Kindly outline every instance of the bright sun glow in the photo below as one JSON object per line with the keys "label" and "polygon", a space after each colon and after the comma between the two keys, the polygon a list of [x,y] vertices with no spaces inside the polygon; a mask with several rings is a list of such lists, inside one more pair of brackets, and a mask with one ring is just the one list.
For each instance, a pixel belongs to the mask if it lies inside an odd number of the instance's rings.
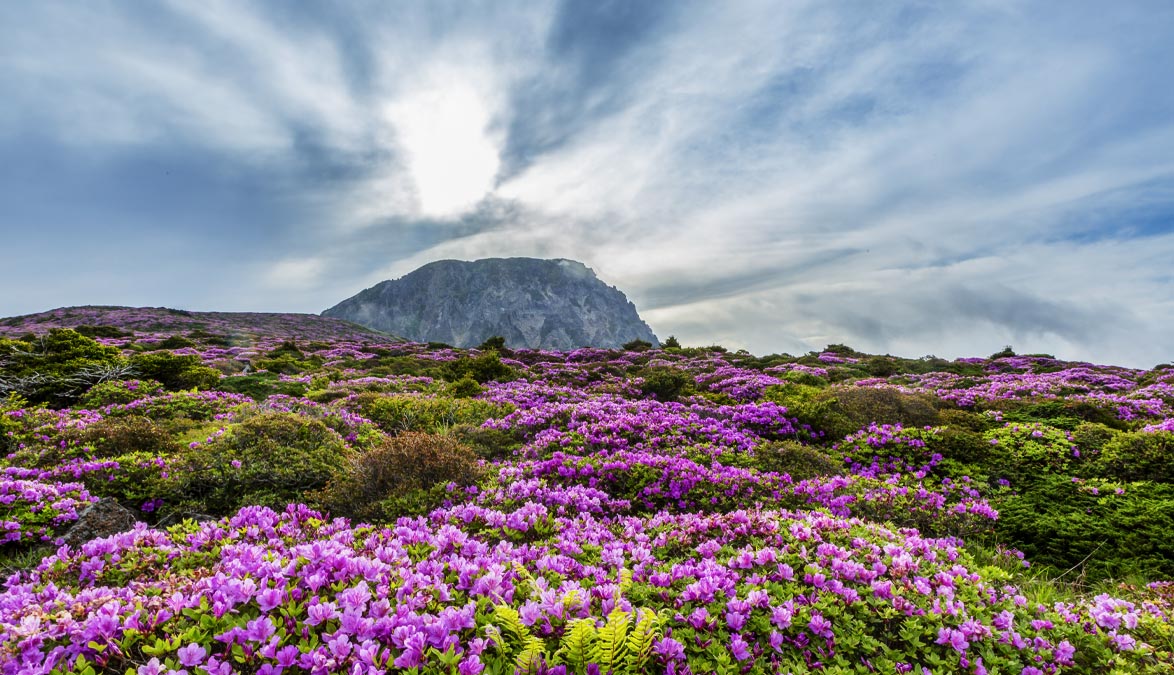
{"label": "bright sun glow", "polygon": [[389,107],[389,114],[416,186],[419,210],[423,216],[444,217],[457,215],[472,207],[492,189],[493,180],[499,166],[498,146],[488,132],[490,113],[484,100],[472,87],[455,84],[422,90]]}

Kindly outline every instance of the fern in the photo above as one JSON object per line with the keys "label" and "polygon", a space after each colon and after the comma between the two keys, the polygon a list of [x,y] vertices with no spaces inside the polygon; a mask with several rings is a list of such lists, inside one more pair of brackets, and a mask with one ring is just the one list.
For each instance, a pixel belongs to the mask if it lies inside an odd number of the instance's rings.
{"label": "fern", "polygon": [[606,624],[598,630],[596,643],[591,651],[591,661],[598,664],[603,672],[610,670],[617,671],[623,667],[626,650],[626,640],[630,624],[630,618],[628,614],[617,607],[609,614]]}
{"label": "fern", "polygon": [[517,673],[524,675],[536,675],[542,671],[545,660],[545,642],[539,637],[527,637],[524,642],[522,650],[516,658]]}
{"label": "fern", "polygon": [[562,639],[560,647],[555,655],[556,663],[566,665],[572,670],[585,667],[589,660],[591,653],[591,648],[597,637],[597,632],[592,620],[586,619],[576,619],[569,623]]}
{"label": "fern", "polygon": [[659,634],[660,620],[656,613],[650,610],[643,610],[638,622],[627,639],[626,646],[628,673],[639,673],[644,672],[644,667],[651,655],[653,644]]}
{"label": "fern", "polygon": [[513,637],[515,642],[522,644],[526,644],[531,637],[529,631],[526,626],[522,623],[520,615],[514,608],[508,605],[494,605],[494,618],[500,625],[504,633]]}

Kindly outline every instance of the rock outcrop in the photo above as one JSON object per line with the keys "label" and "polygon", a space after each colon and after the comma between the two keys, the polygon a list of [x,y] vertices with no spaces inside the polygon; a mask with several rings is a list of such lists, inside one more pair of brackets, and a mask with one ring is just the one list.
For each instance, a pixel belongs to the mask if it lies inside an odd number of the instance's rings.
{"label": "rock outcrop", "polygon": [[657,338],[622,292],[600,280],[593,271],[580,262],[565,259],[497,258],[469,262],[449,260],[430,263],[396,280],[385,281],[354,296],[323,312],[323,316],[338,318],[417,341],[446,343],[458,347],[475,347],[491,336],[504,336],[507,347],[568,350],[584,346],[614,348],[636,339],[658,344]]}

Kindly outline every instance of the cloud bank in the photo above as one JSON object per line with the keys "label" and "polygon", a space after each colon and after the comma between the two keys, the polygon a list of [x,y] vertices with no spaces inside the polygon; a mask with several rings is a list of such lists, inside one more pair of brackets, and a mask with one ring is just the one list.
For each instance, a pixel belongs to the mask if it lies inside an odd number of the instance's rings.
{"label": "cloud bank", "polygon": [[70,304],[139,304],[227,310],[318,311],[357,291],[434,259],[521,255],[578,258],[626,292],[659,335],[763,352],[803,352],[833,342],[909,356],[984,355],[1010,343],[1021,351],[1147,367],[1174,358],[1174,92],[1166,64],[1174,61],[1174,7],[1165,2],[1051,4],[978,0],[946,4],[841,2],[521,3],[29,3],[0,5],[0,231],[0,315]]}

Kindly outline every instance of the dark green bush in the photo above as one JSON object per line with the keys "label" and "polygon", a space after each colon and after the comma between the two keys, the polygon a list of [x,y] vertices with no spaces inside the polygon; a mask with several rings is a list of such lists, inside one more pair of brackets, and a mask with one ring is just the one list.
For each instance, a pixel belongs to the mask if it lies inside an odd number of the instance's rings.
{"label": "dark green bush", "polygon": [[868,373],[874,377],[881,377],[886,378],[899,373],[899,368],[894,359],[882,356],[875,356],[870,358],[865,362],[865,366]]}
{"label": "dark green bush", "polygon": [[621,345],[624,351],[629,351],[640,352],[647,351],[652,348],[653,344],[645,340],[635,339]]}
{"label": "dark green bush", "polygon": [[412,431],[431,432],[443,431],[460,424],[479,425],[488,419],[503,417],[512,411],[512,407],[476,399],[441,397],[429,397],[409,395],[381,395],[374,393],[363,393],[357,397],[354,405],[361,415],[372,421],[387,433],[394,434]]}
{"label": "dark green bush", "polygon": [[486,460],[491,461],[505,458],[510,456],[524,444],[524,432],[518,431],[513,432],[496,429],[488,429],[477,425],[461,424],[452,428],[450,435],[472,449],[480,457]]}
{"label": "dark green bush", "polygon": [[148,453],[154,456],[167,455],[179,450],[179,445],[166,428],[143,416],[131,415],[130,416],[105,418],[87,426],[81,433],[81,441],[92,449],[92,455],[96,458],[107,458],[130,453]]}
{"label": "dark green bush", "polygon": [[26,398],[30,403],[69,404],[92,385],[125,373],[121,369],[126,365],[119,349],[102,345],[91,338],[69,329],[52,329],[47,334],[14,340],[0,338],[0,395],[17,394]]}
{"label": "dark green bush", "polygon": [[446,393],[455,398],[471,398],[480,394],[484,391],[484,387],[471,377],[467,375],[466,376],[449,384],[446,388]]}
{"label": "dark green bush", "polygon": [[281,381],[279,375],[272,373],[259,373],[255,374],[224,377],[216,388],[221,391],[243,394],[257,401],[263,401],[272,395],[284,395],[298,397],[305,395],[307,388],[305,384],[298,382]]}
{"label": "dark green bush", "polygon": [[872,423],[885,424],[901,424],[906,427],[920,427],[936,425],[940,420],[935,397],[924,394],[908,394],[894,389],[884,388],[842,386],[827,390],[821,396],[835,399],[834,408],[848,419],[853,426],[844,433],[849,433]]}
{"label": "dark green bush", "polygon": [[160,382],[152,380],[113,380],[98,384],[90,388],[81,398],[78,405],[83,408],[90,409],[95,409],[114,404],[124,404],[161,393],[163,388]]}
{"label": "dark green bush", "polygon": [[795,481],[799,481],[820,476],[844,474],[844,463],[816,448],[805,446],[792,439],[765,444],[755,449],[752,465],[759,470],[787,474]]}
{"label": "dark green bush", "polygon": [[858,429],[853,422],[835,408],[835,398],[824,396],[822,388],[805,384],[790,383],[768,387],[764,390],[763,398],[783,405],[788,409],[788,415],[796,418],[801,427],[807,427],[817,434],[822,434],[825,441],[837,441]]}
{"label": "dark green bush", "polygon": [[640,370],[637,374],[642,380],[640,387],[641,392],[646,396],[651,396],[661,401],[677,401],[681,396],[691,394],[694,389],[694,381],[692,376],[687,372],[666,366],[659,366]]}
{"label": "dark green bush", "polygon": [[1072,440],[1085,458],[1095,458],[1102,450],[1106,444],[1121,432],[1098,423],[1085,422],[1076,426],[1072,432]]}
{"label": "dark green bush", "polygon": [[505,338],[502,336],[492,336],[484,341],[478,348],[480,351],[487,351],[491,350],[499,352],[503,352],[506,348],[505,343]]}
{"label": "dark green bush", "polygon": [[1095,579],[1140,573],[1147,576],[1168,578],[1174,575],[1174,539],[1170,535],[1170,523],[1174,523],[1174,487],[1149,483],[1114,484],[1101,481],[1074,482],[1071,477],[1053,476],[1039,482],[1020,494],[1006,494],[992,501],[1001,516],[996,524],[995,539],[1021,550],[1033,564],[1047,566],[1063,571],[1075,568],[1075,574]]}
{"label": "dark green bush", "polygon": [[158,349],[167,349],[171,350],[184,348],[195,347],[196,343],[192,340],[179,335],[172,335],[153,346]]}
{"label": "dark green bush", "polygon": [[661,347],[664,349],[680,349],[681,345],[678,340],[674,335],[670,335],[662,344]]}
{"label": "dark green bush", "polygon": [[214,369],[204,366],[197,355],[178,355],[168,352],[152,352],[134,355],[131,359],[131,365],[138,378],[157,380],[168,390],[175,391],[196,388],[203,390],[217,388],[220,381],[220,373]]}
{"label": "dark green bush", "polygon": [[502,362],[497,351],[489,350],[473,358],[463,356],[455,361],[447,362],[445,370],[445,380],[456,381],[468,376],[480,384],[491,381],[509,381],[517,378],[517,374],[515,370]]}
{"label": "dark green bush", "polygon": [[453,438],[434,434],[408,432],[386,440],[375,447],[351,457],[346,468],[317,498],[333,514],[368,521],[387,521],[399,516],[424,512],[438,506],[445,492],[434,488],[452,483],[462,486],[474,485],[483,475],[476,453]]}
{"label": "dark green bush", "polygon": [[1119,419],[1115,410],[1086,401],[1056,400],[1037,401],[1020,399],[1011,399],[989,403],[984,408],[1001,410],[1004,422],[1040,422],[1055,427],[1071,431],[1084,422],[1092,422],[1123,430],[1128,428],[1128,422]]}
{"label": "dark green bush", "polygon": [[306,493],[322,488],[345,468],[349,452],[341,437],[321,422],[290,413],[266,413],[246,420],[229,428],[228,433],[210,443],[184,449],[173,470],[176,508],[217,516],[229,514],[246,505],[259,505],[282,509],[287,503],[304,501]]}
{"label": "dark green bush", "polygon": [[73,329],[78,333],[87,337],[96,338],[117,338],[130,337],[135,334],[129,331],[125,331],[115,326],[109,325],[91,325],[83,324],[77,326]]}
{"label": "dark green bush", "polygon": [[1094,463],[1095,469],[1099,475],[1116,480],[1133,481],[1153,481],[1163,483],[1174,483],[1174,432],[1159,431],[1154,433],[1144,432],[1121,433],[1106,442]]}

